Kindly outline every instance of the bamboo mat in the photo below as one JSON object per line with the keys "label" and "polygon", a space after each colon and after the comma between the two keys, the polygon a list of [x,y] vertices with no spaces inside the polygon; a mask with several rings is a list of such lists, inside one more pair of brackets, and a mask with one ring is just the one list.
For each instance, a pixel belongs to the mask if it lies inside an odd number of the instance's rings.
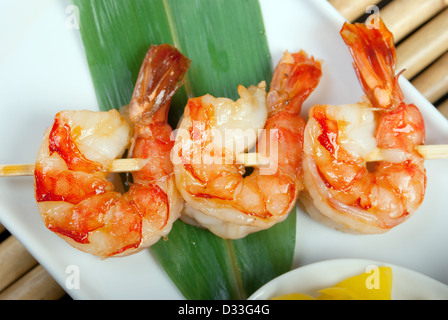
{"label": "bamboo mat", "polygon": [[[371,5],[376,5],[382,18],[394,35],[397,49],[398,65],[398,70],[406,69],[404,76],[448,119],[448,0],[327,0],[348,20],[362,22],[367,16],[366,8]],[[71,299],[56,282],[19,242],[19,241],[0,225],[0,300],[46,300]]]}

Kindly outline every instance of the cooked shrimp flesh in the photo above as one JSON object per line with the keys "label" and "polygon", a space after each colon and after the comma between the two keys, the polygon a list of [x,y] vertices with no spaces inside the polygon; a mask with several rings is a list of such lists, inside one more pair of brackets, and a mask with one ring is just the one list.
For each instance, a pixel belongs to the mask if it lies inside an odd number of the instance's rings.
{"label": "cooked shrimp flesh", "polygon": [[[421,113],[415,105],[403,103],[403,96],[398,81],[399,74],[395,75],[396,54],[392,35],[380,19],[379,29],[369,28],[363,24],[345,24],[340,32],[354,59],[355,71],[366,95],[361,103],[342,105],[315,105],[309,111],[309,119],[305,128],[303,170],[307,193],[302,193],[302,199],[310,216],[317,220],[343,231],[366,234],[383,233],[407,220],[417,209],[423,201],[426,187],[426,177],[423,157],[416,151],[415,147],[424,143],[425,137],[425,127]],[[380,148],[384,161],[368,164],[365,160],[368,154],[375,148]]]}
{"label": "cooked shrimp flesh", "polygon": [[[321,76],[320,62],[308,57],[303,51],[293,54],[286,52],[274,72],[270,90],[266,96],[266,82],[247,88],[238,86],[239,99],[235,101],[225,98],[217,98],[207,95],[189,100],[185,109],[184,116],[176,135],[176,140],[172,155],[177,186],[186,202],[181,218],[185,222],[208,229],[222,238],[237,239],[257,231],[266,229],[285,219],[294,207],[299,193],[303,189],[301,164],[304,121],[300,114],[302,103],[310,95],[317,85]],[[250,175],[236,156],[254,148],[261,155],[269,158],[270,162],[266,167],[255,167]]]}
{"label": "cooked shrimp flesh", "polygon": [[[161,45],[150,48],[143,62],[128,110],[130,121],[115,110],[104,112],[82,111],[62,111],[56,115],[53,126],[47,129],[35,163],[35,193],[38,209],[47,228],[54,232],[75,248],[102,257],[123,256],[135,253],[153,244],[170,231],[172,224],[179,216],[183,205],[183,201],[175,186],[173,170],[170,160],[170,152],[174,142],[170,139],[171,129],[167,122],[167,114],[172,96],[182,83],[183,77],[189,66],[189,60],[170,45]],[[133,173],[133,180],[127,192],[122,193],[115,190],[114,183],[108,179],[107,171],[114,159],[122,156],[128,148],[129,157],[144,159],[146,163],[140,171]]]}

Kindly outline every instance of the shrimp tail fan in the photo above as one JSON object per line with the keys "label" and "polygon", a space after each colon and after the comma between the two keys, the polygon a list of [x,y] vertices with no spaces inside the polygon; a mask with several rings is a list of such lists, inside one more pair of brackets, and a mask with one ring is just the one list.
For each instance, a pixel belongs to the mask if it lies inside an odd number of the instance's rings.
{"label": "shrimp tail fan", "polygon": [[286,51],[276,69],[283,68],[282,72],[275,72],[271,82],[270,91],[267,98],[267,103],[270,116],[284,110],[273,102],[277,101],[289,101],[288,106],[289,112],[298,113],[300,112],[302,104],[316,88],[322,76],[321,62],[308,55],[305,51],[302,50],[291,54]]}
{"label": "shrimp tail fan", "polygon": [[[184,76],[188,69],[191,61],[183,55],[174,46],[167,44],[156,46],[152,45],[145,56],[135,87],[129,112],[131,119],[149,119],[154,122],[154,114],[163,106],[170,103],[173,96],[177,90],[183,83]],[[165,120],[168,114],[163,114],[161,120]],[[166,112],[168,112],[168,108],[165,108]]]}
{"label": "shrimp tail fan", "polygon": [[404,98],[398,83],[398,78],[401,73],[395,75],[396,61],[396,53],[393,35],[387,28],[382,19],[378,16],[372,16],[373,24],[356,23],[352,24],[345,22],[340,32],[344,41],[348,47],[354,60],[354,68],[363,90],[369,99],[375,107],[386,109],[391,108]]}

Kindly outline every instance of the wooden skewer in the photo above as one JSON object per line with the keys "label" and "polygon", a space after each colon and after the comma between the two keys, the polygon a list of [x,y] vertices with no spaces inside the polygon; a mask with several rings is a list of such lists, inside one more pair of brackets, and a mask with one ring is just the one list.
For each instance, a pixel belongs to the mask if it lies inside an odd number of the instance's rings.
{"label": "wooden skewer", "polygon": [[[145,160],[133,158],[127,159],[117,159],[113,161],[111,167],[107,172],[129,172],[138,171],[142,169],[145,164]],[[34,175],[34,164],[20,164],[18,165],[0,165],[0,177],[13,176],[27,176]]]}
{"label": "wooden skewer", "polygon": [[[416,146],[416,150],[423,156],[425,160],[440,159],[448,159],[448,145],[420,145]],[[247,166],[264,166],[269,165],[270,159],[267,157],[257,153],[246,153],[237,155],[236,159]],[[384,160],[384,155],[383,151],[379,148],[375,148],[366,158],[366,162],[371,162],[380,161]]]}
{"label": "wooden skewer", "polygon": [[[416,150],[423,156],[425,160],[438,159],[448,159],[448,145],[420,145],[416,146]],[[384,160],[382,149],[376,148],[367,156],[366,161],[369,162],[380,161]]]}
{"label": "wooden skewer", "polygon": [[[115,173],[124,172],[132,172],[141,170],[145,164],[145,160],[141,159],[130,158],[126,159],[117,159],[112,162],[112,166],[107,172]],[[0,165],[0,177],[26,176],[30,176],[34,175],[34,164],[12,164],[10,165]],[[243,153],[237,155],[236,158],[237,161],[249,167],[260,166],[265,166],[270,164],[270,159],[258,153]]]}
{"label": "wooden skewer", "polygon": [[269,165],[270,161],[269,158],[258,153],[241,153],[236,156],[237,161],[238,161],[246,166],[251,167],[262,166]]}
{"label": "wooden skewer", "polygon": [[[448,159],[448,145],[422,145],[416,147],[418,152],[427,160],[432,159]],[[114,161],[111,170],[108,172],[128,172],[139,171],[144,165],[144,160],[140,159],[131,159],[118,159]],[[25,176],[34,174],[34,165],[30,164],[25,164],[21,165],[0,165],[0,177],[5,176]],[[266,166],[270,164],[270,158],[257,153],[243,153],[236,156],[237,161],[249,167]],[[367,156],[366,161],[368,162],[379,161],[383,160],[383,152],[379,149],[375,149]]]}
{"label": "wooden skewer", "polygon": [[[425,160],[440,159],[448,159],[448,144],[446,145],[422,145],[416,146],[416,150],[423,156]],[[243,163],[247,166],[264,166],[269,165],[270,159],[267,157],[257,153],[246,153],[237,155],[237,160]],[[383,151],[379,148],[375,148],[366,158],[366,162],[371,162],[380,161],[384,160],[384,155]]]}
{"label": "wooden skewer", "polygon": [[9,176],[26,176],[33,175],[34,173],[34,165],[32,164],[21,164],[17,165],[0,165],[0,176],[4,177]]}

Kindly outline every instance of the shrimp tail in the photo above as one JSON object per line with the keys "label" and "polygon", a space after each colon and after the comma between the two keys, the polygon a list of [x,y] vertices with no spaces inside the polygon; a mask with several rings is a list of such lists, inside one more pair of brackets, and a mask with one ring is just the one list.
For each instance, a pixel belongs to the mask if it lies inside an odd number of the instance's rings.
{"label": "shrimp tail", "polygon": [[177,90],[183,83],[184,76],[188,69],[191,61],[179,52],[174,46],[167,44],[156,46],[151,46],[147,53],[141,66],[129,108],[129,116],[132,122],[142,124],[152,122],[166,122],[170,103],[173,96]]}
{"label": "shrimp tail", "polygon": [[317,86],[322,75],[321,66],[321,62],[307,55],[306,51],[302,51],[292,54],[286,51],[276,68],[271,82],[270,89],[267,99],[268,112],[270,116],[287,109],[286,111],[293,113],[300,113],[301,107],[303,103],[314,90]]}
{"label": "shrimp tail", "polygon": [[340,33],[344,41],[349,48],[354,61],[354,68],[363,90],[375,108],[390,109],[399,105],[403,98],[402,92],[398,84],[398,79],[401,73],[395,75],[396,67],[396,53],[393,35],[387,28],[382,19],[378,16],[372,17],[378,22],[375,26],[358,23],[351,24],[346,22],[341,29]]}

